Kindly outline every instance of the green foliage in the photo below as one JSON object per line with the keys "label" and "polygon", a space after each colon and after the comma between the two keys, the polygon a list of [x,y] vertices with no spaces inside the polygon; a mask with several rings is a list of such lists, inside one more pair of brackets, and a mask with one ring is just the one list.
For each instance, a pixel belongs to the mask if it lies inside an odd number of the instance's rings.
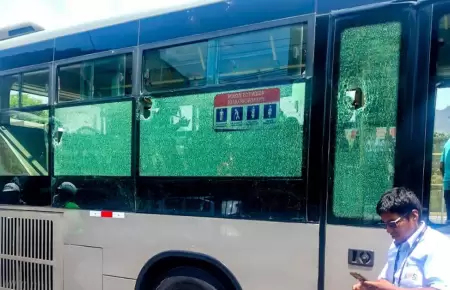
{"label": "green foliage", "polygon": [[[42,105],[42,102],[38,100],[31,97],[30,96],[29,94],[23,93],[22,96],[22,107],[34,106],[38,105]],[[11,95],[10,100],[10,107],[13,108],[19,107],[19,95],[17,94],[13,95]]]}
{"label": "green foliage", "polygon": [[[32,113],[32,115],[34,115],[38,117],[39,118],[34,118],[32,117],[28,114],[21,114],[21,120],[28,121],[32,121],[44,124],[49,122],[48,121],[48,116],[49,118],[48,110],[45,110],[41,111],[37,111]],[[36,99],[31,97],[29,94],[23,93],[22,96],[22,107],[28,107],[33,106],[42,105],[42,102]],[[14,109],[19,107],[19,94],[15,94],[10,96],[10,108]]]}

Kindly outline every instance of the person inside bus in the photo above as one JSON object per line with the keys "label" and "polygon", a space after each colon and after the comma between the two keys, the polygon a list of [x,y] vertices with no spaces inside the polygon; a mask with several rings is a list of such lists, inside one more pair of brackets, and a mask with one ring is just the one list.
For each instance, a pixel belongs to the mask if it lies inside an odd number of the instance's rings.
{"label": "person inside bus", "polygon": [[440,169],[443,179],[443,185],[444,197],[446,206],[447,220],[447,224],[450,224],[450,153],[450,139],[445,143],[444,148],[441,156],[440,163]]}
{"label": "person inside bus", "polygon": [[76,195],[78,190],[74,184],[70,182],[63,182],[57,189],[56,195],[54,197],[53,206],[56,207],[64,208],[69,209],[79,209],[79,207],[76,203],[75,201],[76,199]]}
{"label": "person inside bus", "polygon": [[17,205],[25,205],[21,198],[21,189],[19,185],[14,182],[10,182],[5,185],[2,191],[2,193],[0,197],[0,204]]}
{"label": "person inside bus", "polygon": [[446,290],[450,289],[450,273],[447,266],[450,261],[450,239],[436,230],[430,228],[421,219],[422,206],[416,195],[411,191],[402,187],[391,189],[384,193],[377,205],[376,211],[386,225],[386,230],[394,240],[388,252],[388,260],[377,281],[361,281],[353,286],[353,290],[377,289],[382,290],[417,289],[429,289]]}

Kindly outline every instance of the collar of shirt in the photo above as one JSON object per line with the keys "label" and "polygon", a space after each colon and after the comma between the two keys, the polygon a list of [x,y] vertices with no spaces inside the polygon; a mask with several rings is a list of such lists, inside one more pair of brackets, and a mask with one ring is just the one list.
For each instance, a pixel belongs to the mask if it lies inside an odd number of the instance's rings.
{"label": "collar of shirt", "polygon": [[406,247],[407,248],[411,248],[419,236],[421,232],[422,232],[426,225],[425,222],[422,221],[418,229],[403,243],[398,245],[399,248],[403,246],[404,243]]}

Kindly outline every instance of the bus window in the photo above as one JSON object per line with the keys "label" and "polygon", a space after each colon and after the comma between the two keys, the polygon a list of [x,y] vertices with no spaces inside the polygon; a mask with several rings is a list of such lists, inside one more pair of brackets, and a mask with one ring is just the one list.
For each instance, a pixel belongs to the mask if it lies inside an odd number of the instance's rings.
{"label": "bus window", "polygon": [[17,110],[9,110],[0,113],[1,118],[0,129],[0,176],[14,176],[18,175],[35,176],[48,176],[48,137],[48,110],[22,112]]}
{"label": "bus window", "polygon": [[[351,218],[363,221],[379,220],[374,209],[379,198],[384,191],[393,185],[394,161],[396,137],[397,99],[398,91],[401,36],[401,24],[394,22],[367,26],[350,28],[343,31],[340,36],[339,77],[336,110],[336,126],[334,180],[334,190],[332,210],[335,217],[340,218]],[[353,103],[358,99],[361,103],[357,106]],[[359,90],[361,94],[358,98],[357,94]]]}
{"label": "bus window", "polygon": [[202,86],[206,84],[206,79],[208,46],[207,42],[197,43],[160,49],[143,51],[143,73],[142,78],[144,91],[148,92],[160,89],[173,88],[181,88]]}
{"label": "bus window", "polygon": [[0,204],[25,205],[46,206],[50,205],[50,186],[48,170],[48,128],[49,110],[28,111],[24,112],[12,108],[12,109],[0,112]]}
{"label": "bus window", "polygon": [[0,78],[0,110],[4,109],[15,108],[19,107],[19,97],[20,75],[8,75]]}
{"label": "bus window", "polygon": [[130,212],[135,210],[134,184],[131,178],[118,178],[83,176],[85,177],[75,177],[65,176],[55,178],[54,194],[52,202],[53,207],[69,209],[105,210],[118,210]]}
{"label": "bus window", "polygon": [[222,38],[218,40],[219,52],[218,67],[219,79],[219,83],[225,83],[272,78],[301,75],[305,73],[306,63],[306,50],[307,28],[307,24],[300,24],[292,26],[282,27],[260,31],[240,34]]}
{"label": "bus window", "polygon": [[41,71],[37,71],[5,76],[1,77],[0,82],[0,109],[18,108],[42,105],[48,105],[49,81],[49,70],[43,70]]}
{"label": "bus window", "polygon": [[447,180],[442,174],[441,167],[441,161],[445,172],[445,168],[450,168],[450,158],[446,157],[450,152],[448,147],[450,138],[450,88],[438,88],[436,94],[435,122],[434,127],[433,142],[432,165],[432,170],[430,194],[429,218],[432,222],[439,223],[444,223],[450,219],[447,215],[447,209],[446,205],[450,203],[450,196],[448,197],[446,203],[446,190],[450,192],[450,188],[449,184],[445,184]]}
{"label": "bus window", "polygon": [[239,176],[262,177],[301,177],[304,114],[305,106],[305,83],[294,83],[285,85],[245,90],[153,98],[150,118],[146,119],[142,116],[140,124],[140,175],[147,176]]}
{"label": "bus window", "polygon": [[55,108],[55,129],[53,133],[54,159],[54,168],[55,176],[131,176],[131,149],[132,105],[130,101],[119,102],[59,108]]}
{"label": "bus window", "polygon": [[29,72],[22,74],[21,88],[22,90],[20,98],[19,107],[26,107],[38,105],[48,105],[49,81],[49,73],[48,69],[43,71]]}
{"label": "bus window", "polygon": [[435,223],[443,223],[450,222],[450,175],[446,169],[450,167],[450,146],[450,86],[449,82],[450,78],[450,59],[449,55],[450,47],[450,15],[445,15],[440,19],[438,32],[438,36],[440,44],[437,62],[437,77],[440,84],[436,91],[436,97],[435,118],[433,139],[431,185],[430,190],[429,219]]}
{"label": "bus window", "polygon": [[58,102],[64,102],[99,98],[118,97],[131,95],[132,91],[132,54],[128,54],[117,56],[104,58],[86,61],[59,67],[58,76]]}
{"label": "bus window", "polygon": [[51,206],[51,194],[50,189],[51,185],[50,176],[35,176],[19,175],[21,174],[13,176],[0,176],[0,205],[16,205],[39,206]]}
{"label": "bus window", "polygon": [[305,181],[302,177],[303,151],[303,140],[305,101],[305,83],[295,83],[284,85],[233,91],[153,98],[150,117],[146,119],[141,116],[140,127],[140,177],[137,186],[138,211],[149,213],[282,221],[304,221],[306,214],[306,193],[304,189]]}

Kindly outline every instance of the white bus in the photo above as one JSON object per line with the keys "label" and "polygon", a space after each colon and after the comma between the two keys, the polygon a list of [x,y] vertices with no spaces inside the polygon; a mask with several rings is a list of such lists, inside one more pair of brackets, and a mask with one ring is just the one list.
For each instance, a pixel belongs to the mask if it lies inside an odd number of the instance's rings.
{"label": "white bus", "polygon": [[375,212],[375,204],[385,190],[399,184],[415,190],[425,205],[424,216],[433,227],[448,231],[439,162],[443,145],[450,137],[450,1],[302,0],[220,0],[194,3],[171,10],[145,13],[54,31],[41,31],[15,26],[13,32],[1,31],[12,38],[0,41],[0,188],[0,289],[81,290],[157,290],[180,289],[227,290],[318,290],[349,289],[355,281],[348,273],[354,270],[374,280],[382,268],[390,241]]}

